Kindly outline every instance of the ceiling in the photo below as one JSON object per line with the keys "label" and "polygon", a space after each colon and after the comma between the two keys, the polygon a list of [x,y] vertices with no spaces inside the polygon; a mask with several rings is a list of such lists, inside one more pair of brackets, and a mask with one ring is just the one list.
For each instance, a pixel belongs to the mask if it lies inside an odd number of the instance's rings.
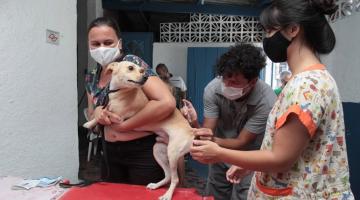
{"label": "ceiling", "polygon": [[265,5],[271,1],[269,0],[102,0],[102,4],[105,11],[104,15],[109,13],[117,18],[122,31],[131,32],[153,32],[155,37],[154,36],[155,42],[159,40],[159,35],[160,23],[179,22],[189,22],[190,18],[190,13],[201,13],[223,15],[258,16]]}
{"label": "ceiling", "polygon": [[201,0],[203,1],[195,0],[118,0],[121,2],[156,2],[175,3],[187,3],[191,4],[198,3],[202,4],[213,3],[219,4],[223,3],[228,4],[240,5],[249,4],[253,4],[257,3],[257,0]]}
{"label": "ceiling", "polygon": [[102,0],[103,7],[104,9],[117,10],[129,11],[130,10],[138,10],[156,12],[179,13],[192,13],[196,12],[216,14],[246,15],[258,15],[259,12],[264,5],[270,2],[270,0]]}

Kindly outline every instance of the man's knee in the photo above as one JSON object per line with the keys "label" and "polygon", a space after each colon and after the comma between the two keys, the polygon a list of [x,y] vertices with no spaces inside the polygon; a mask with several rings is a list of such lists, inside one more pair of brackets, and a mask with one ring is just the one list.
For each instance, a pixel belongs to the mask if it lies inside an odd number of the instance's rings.
{"label": "man's knee", "polygon": [[208,180],[206,187],[206,194],[215,198],[215,200],[229,200],[231,196],[232,192],[232,184],[225,184],[218,182],[209,182]]}
{"label": "man's knee", "polygon": [[247,198],[248,192],[250,187],[253,174],[253,173],[244,177],[239,184],[234,184],[233,187],[232,195],[231,200],[246,200]]}

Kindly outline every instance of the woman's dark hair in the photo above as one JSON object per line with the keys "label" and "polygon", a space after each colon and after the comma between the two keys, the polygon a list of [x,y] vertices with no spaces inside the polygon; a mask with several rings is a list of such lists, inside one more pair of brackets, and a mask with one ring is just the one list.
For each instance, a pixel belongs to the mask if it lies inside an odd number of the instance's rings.
{"label": "woman's dark hair", "polygon": [[162,69],[166,71],[168,73],[169,73],[170,77],[173,77],[173,74],[169,72],[169,71],[167,67],[164,63],[159,63],[156,67],[156,69],[155,67],[156,72],[160,69]]}
{"label": "woman's dark hair", "polygon": [[158,70],[159,69],[163,69],[167,71],[168,71],[168,69],[166,65],[162,63],[159,63],[156,67],[155,69]]}
{"label": "woman's dark hair", "polygon": [[92,28],[102,26],[107,26],[112,28],[115,32],[118,38],[120,39],[121,37],[120,29],[117,23],[113,18],[105,17],[101,17],[97,18],[90,23],[88,29],[88,34]]}
{"label": "woman's dark hair", "polygon": [[266,64],[266,60],[260,48],[258,48],[250,44],[241,43],[234,46],[230,47],[229,51],[223,54],[218,61],[216,67],[217,71],[217,75],[228,77],[240,73],[244,75],[247,80],[251,80],[258,77],[262,68],[264,68]]}
{"label": "woman's dark hair", "polygon": [[331,52],[335,46],[336,40],[335,35],[326,18],[325,15],[331,15],[338,9],[334,1],[335,0],[273,0],[271,4],[263,10],[260,16],[260,22],[265,30],[271,30],[285,28],[290,25],[299,24],[303,29],[305,42],[316,52],[322,54],[327,54]]}

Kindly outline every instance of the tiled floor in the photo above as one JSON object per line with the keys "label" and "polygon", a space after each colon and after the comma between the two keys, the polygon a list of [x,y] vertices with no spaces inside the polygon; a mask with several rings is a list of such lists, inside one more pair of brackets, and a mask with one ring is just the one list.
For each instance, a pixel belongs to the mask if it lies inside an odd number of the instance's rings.
{"label": "tiled floor", "polygon": [[[86,138],[86,130],[79,128],[79,160],[80,164],[79,171],[78,175],[79,179],[86,180],[96,180],[100,178],[100,167],[101,155],[100,151],[101,149],[101,145],[99,145],[97,154],[91,156],[91,159],[88,163],[86,159],[88,148],[88,142]],[[202,165],[191,159],[190,156],[186,156],[185,169],[185,180],[184,187],[191,188],[196,188],[199,194],[205,195],[204,192],[206,180],[207,169],[205,165]]]}

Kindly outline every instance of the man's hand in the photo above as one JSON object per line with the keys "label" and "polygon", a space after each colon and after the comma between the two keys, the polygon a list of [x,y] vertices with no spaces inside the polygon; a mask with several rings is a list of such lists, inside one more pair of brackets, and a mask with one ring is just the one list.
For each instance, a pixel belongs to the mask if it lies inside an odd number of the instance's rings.
{"label": "man's hand", "polygon": [[226,175],[226,179],[230,182],[234,184],[236,184],[240,183],[241,179],[246,176],[250,174],[252,171],[245,169],[242,168],[234,165],[233,165],[227,170]]}
{"label": "man's hand", "polygon": [[182,100],[184,105],[180,110],[184,117],[186,117],[186,118],[189,122],[190,123],[197,121],[197,115],[196,111],[191,102],[185,99]]}
{"label": "man's hand", "polygon": [[200,128],[198,129],[194,128],[193,131],[194,136],[195,134],[195,139],[204,140],[214,141],[214,138],[212,130],[208,128]]}

